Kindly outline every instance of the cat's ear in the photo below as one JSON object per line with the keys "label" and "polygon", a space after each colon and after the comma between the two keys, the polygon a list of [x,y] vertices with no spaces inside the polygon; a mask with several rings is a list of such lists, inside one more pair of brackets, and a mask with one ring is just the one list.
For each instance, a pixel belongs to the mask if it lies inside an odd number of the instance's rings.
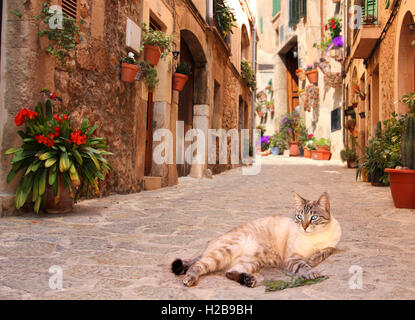
{"label": "cat's ear", "polygon": [[293,192],[295,207],[296,209],[300,209],[304,207],[304,205],[306,202],[306,200],[300,196],[295,192]]}
{"label": "cat's ear", "polygon": [[323,208],[328,212],[330,211],[330,206],[329,197],[327,193],[325,191],[320,197],[317,203],[318,203],[319,206]]}

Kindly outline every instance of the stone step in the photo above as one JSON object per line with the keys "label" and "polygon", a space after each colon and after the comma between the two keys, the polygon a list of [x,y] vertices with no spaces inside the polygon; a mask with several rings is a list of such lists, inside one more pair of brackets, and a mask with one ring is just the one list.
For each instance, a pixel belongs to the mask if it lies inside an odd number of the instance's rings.
{"label": "stone step", "polygon": [[162,188],[162,181],[161,177],[144,176],[143,181],[144,190],[148,191],[150,190],[154,190]]}

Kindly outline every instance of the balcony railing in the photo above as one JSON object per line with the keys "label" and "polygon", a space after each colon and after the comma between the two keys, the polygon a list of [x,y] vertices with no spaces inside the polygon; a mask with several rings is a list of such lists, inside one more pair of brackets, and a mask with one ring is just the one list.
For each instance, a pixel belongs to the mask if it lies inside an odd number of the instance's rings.
{"label": "balcony railing", "polygon": [[[362,10],[362,19],[361,23],[363,27],[370,25],[377,25],[378,23],[378,3],[377,5],[378,0],[356,0],[355,5],[361,6]],[[356,28],[353,31],[354,38],[356,38],[357,34],[359,30],[360,29]]]}

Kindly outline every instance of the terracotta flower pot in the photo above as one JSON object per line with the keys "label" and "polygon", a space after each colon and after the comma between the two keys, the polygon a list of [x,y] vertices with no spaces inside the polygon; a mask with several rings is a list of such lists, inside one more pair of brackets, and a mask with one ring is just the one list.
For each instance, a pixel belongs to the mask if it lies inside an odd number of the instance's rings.
{"label": "terracotta flower pot", "polygon": [[317,146],[317,151],[329,151],[329,146]]}
{"label": "terracotta flower pot", "polygon": [[312,150],[311,155],[312,155],[312,159],[317,160],[330,160],[331,156],[331,152],[330,151],[320,150]]}
{"label": "terracotta flower pot", "polygon": [[55,198],[52,187],[46,182],[46,207],[45,209],[47,213],[67,213],[72,212],[73,208],[73,200],[68,189],[64,187],[64,180],[61,174],[58,174],[59,184],[59,189],[57,198]]}
{"label": "terracotta flower pot", "polygon": [[160,59],[161,54],[160,47],[156,46],[152,46],[147,44],[147,45],[144,46],[144,60],[149,61],[149,64],[153,67],[157,65]]}
{"label": "terracotta flower pot", "polygon": [[188,76],[180,73],[174,73],[173,78],[173,90],[182,91],[188,79]]}
{"label": "terracotta flower pot", "polygon": [[389,173],[390,184],[391,192],[394,203],[396,208],[402,208],[415,209],[415,170],[407,170],[389,169],[385,169],[385,172]]}
{"label": "terracotta flower pot", "polygon": [[305,72],[308,79],[310,83],[315,84],[319,83],[318,82],[318,70],[316,69],[312,69],[314,70],[310,70]]}
{"label": "terracotta flower pot", "polygon": [[258,110],[259,111],[256,111],[259,117],[263,117],[263,115],[262,111]]}
{"label": "terracotta flower pot", "polygon": [[306,75],[304,71],[305,70],[297,69],[296,72],[296,74],[298,78],[300,81],[304,81],[306,79]]}
{"label": "terracotta flower pot", "polygon": [[123,62],[121,66],[121,80],[125,82],[131,83],[134,82],[134,79],[139,69],[140,68],[136,65]]}
{"label": "terracotta flower pot", "polygon": [[311,158],[311,151],[313,151],[306,148],[304,148],[304,157],[307,158]]}
{"label": "terracotta flower pot", "polygon": [[294,156],[296,157],[300,155],[300,151],[299,144],[296,142],[290,142],[289,144],[289,148],[290,156]]}
{"label": "terracotta flower pot", "polygon": [[358,102],[352,102],[352,106],[353,108],[357,108],[358,106]]}

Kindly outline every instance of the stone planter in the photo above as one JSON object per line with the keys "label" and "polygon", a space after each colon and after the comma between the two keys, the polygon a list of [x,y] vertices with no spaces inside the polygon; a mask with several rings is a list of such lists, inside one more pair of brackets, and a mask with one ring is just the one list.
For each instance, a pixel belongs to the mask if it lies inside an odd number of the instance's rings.
{"label": "stone planter", "polygon": [[400,208],[415,209],[415,170],[384,169],[389,174],[391,194],[396,208]]}
{"label": "stone planter", "polygon": [[149,64],[153,67],[157,65],[160,59],[161,54],[160,47],[156,46],[146,45],[144,47],[144,60],[149,61]]}
{"label": "stone planter", "polygon": [[188,76],[180,73],[174,73],[173,78],[173,90],[182,91],[188,79]]}
{"label": "stone planter", "polygon": [[121,69],[121,80],[125,82],[131,83],[134,82],[135,77],[138,71],[139,71],[139,67],[137,65],[125,63],[126,62],[122,62]]}

